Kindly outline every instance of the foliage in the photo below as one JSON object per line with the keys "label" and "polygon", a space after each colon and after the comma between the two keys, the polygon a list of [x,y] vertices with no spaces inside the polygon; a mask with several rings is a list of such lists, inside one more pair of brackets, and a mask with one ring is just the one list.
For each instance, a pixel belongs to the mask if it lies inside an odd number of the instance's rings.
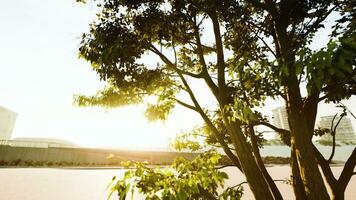
{"label": "foliage", "polygon": [[[204,121],[206,142],[221,147],[232,162],[245,173],[250,187],[257,199],[282,199],[281,195],[261,161],[258,149],[263,142],[262,136],[254,131],[254,127],[262,124],[279,132],[284,143],[292,146],[292,153],[296,152],[293,173],[295,178],[300,177],[301,180],[293,180],[295,188],[301,187],[298,199],[328,199],[328,194],[314,156],[321,152],[315,152],[311,141],[314,133],[322,135],[325,131],[314,132],[318,103],[324,100],[328,102],[339,102],[356,94],[356,43],[355,2],[346,0],[301,1],[211,0],[137,0],[133,1],[121,0],[102,0],[97,2],[101,10],[96,21],[90,25],[90,32],[83,34],[79,50],[80,57],[88,60],[100,78],[108,83],[107,87],[94,96],[76,95],[75,102],[81,106],[94,106],[115,107],[131,104],[146,103],[146,116],[151,120],[165,120],[176,104],[180,105],[199,114]],[[256,109],[263,105],[266,98],[279,98],[285,100],[291,131],[272,126]],[[316,33],[322,29],[327,17],[334,13],[340,17],[335,22],[328,46],[311,51],[310,46]],[[203,108],[191,86],[191,78],[202,80],[206,87],[210,89],[215,107]],[[179,143],[179,148],[190,148],[195,151],[201,147],[190,140],[188,143]],[[155,60],[157,65],[153,66],[143,62],[146,55]],[[178,99],[183,92],[190,98]],[[146,100],[154,95],[153,101]],[[206,37],[212,38],[207,42]],[[343,180],[349,180],[349,176]]]}
{"label": "foliage", "polygon": [[[228,200],[239,199],[242,195],[242,187],[229,188],[218,195],[218,187],[223,187],[224,180],[228,178],[226,173],[215,169],[221,156],[214,151],[209,151],[196,157],[192,162],[179,157],[169,168],[152,168],[143,163],[138,162],[134,163],[126,163],[127,170],[122,179],[118,180],[114,176],[110,195],[117,192],[119,199],[126,199],[129,194],[134,195],[134,190],[138,189],[139,192],[144,194],[145,199],[159,200],[160,199],[175,199],[179,200],[192,199],[217,199]],[[133,169],[129,167],[134,167]]]}
{"label": "foliage", "polygon": [[203,137],[206,135],[201,135],[205,132],[199,131],[202,129],[198,128],[195,128],[197,129],[194,129],[190,132],[186,133],[182,133],[176,137],[174,142],[172,143],[172,147],[175,149],[179,151],[185,150],[189,150],[193,152],[197,151],[201,151],[204,146],[203,145],[201,141],[200,143],[198,138],[199,136]]}

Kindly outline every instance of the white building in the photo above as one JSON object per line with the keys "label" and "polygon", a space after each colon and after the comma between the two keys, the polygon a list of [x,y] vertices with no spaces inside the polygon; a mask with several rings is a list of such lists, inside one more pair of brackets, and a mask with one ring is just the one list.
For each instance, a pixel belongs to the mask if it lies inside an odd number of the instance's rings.
{"label": "white building", "polygon": [[14,112],[1,106],[0,107],[0,140],[9,140],[11,139],[12,131],[13,131],[17,116],[17,113]]}
{"label": "white building", "polygon": [[[347,117],[346,116],[342,118],[336,130],[336,138],[335,136],[336,141],[344,141],[346,142],[355,141],[355,134],[352,125],[351,120]],[[324,116],[320,118],[319,125],[320,128],[325,128],[330,129],[331,127],[332,121],[334,117],[334,115],[329,115],[331,116]],[[332,140],[332,138],[331,134],[326,134],[322,136],[321,140],[325,140],[330,141]],[[334,127],[340,118],[339,116],[335,118],[334,123]]]}
{"label": "white building", "polygon": [[276,127],[288,130],[290,130],[289,128],[288,117],[286,109],[283,105],[282,107],[279,107],[272,110],[273,116],[273,123]]}
{"label": "white building", "polygon": [[71,142],[65,140],[50,138],[32,138],[24,137],[20,137],[12,140],[0,140],[0,145],[8,145],[14,147],[23,147],[42,148],[56,147],[59,148],[73,148],[78,147],[77,145]]}
{"label": "white building", "polygon": [[[279,128],[287,130],[290,130],[288,120],[288,115],[285,107],[283,106],[272,109],[272,111],[273,116],[272,119],[274,125]],[[275,137],[275,139],[280,139],[279,133],[278,135],[276,132]]]}

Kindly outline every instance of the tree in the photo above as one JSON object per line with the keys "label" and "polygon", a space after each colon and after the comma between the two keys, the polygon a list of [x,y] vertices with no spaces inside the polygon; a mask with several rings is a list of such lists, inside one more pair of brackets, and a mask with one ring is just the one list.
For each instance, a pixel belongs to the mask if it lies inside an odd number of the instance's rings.
{"label": "tree", "polygon": [[[156,96],[156,102],[147,105],[146,115],[153,120],[165,120],[176,103],[199,114],[207,125],[212,138],[219,144],[234,164],[241,169],[256,199],[282,199],[279,191],[260,159],[258,137],[254,130],[255,126],[262,125],[272,128],[279,132],[291,149],[293,186],[297,199],[330,199],[318,167],[317,153],[312,143],[318,103],[322,101],[335,102],[348,98],[356,93],[356,77],[355,61],[356,55],[355,2],[332,0],[308,1],[287,0],[277,1],[268,0],[264,1],[248,0],[243,1],[223,0],[219,1],[213,0],[136,0],[132,1],[118,0],[101,0],[98,4],[102,8],[97,20],[91,24],[90,32],[83,35],[79,51],[81,57],[89,61],[102,80],[107,81],[107,87],[93,96],[76,96],[75,101],[81,106],[98,106],[113,107],[141,103],[149,96]],[[261,106],[267,97],[284,99],[291,131],[284,130],[270,124],[255,108]],[[322,28],[326,18],[333,13],[340,14],[340,19],[335,23],[334,30],[327,47],[313,52],[308,46],[315,33]],[[205,108],[201,106],[188,78],[202,79],[214,96],[215,108]],[[157,66],[149,66],[140,59],[147,53],[153,58],[157,58]],[[190,100],[178,99],[176,95],[183,92],[187,93]],[[207,42],[204,38],[212,32],[213,38]],[[303,86],[307,90],[306,94],[301,93]],[[351,160],[355,160],[356,156],[351,156]]]}
{"label": "tree", "polygon": [[314,147],[314,151],[320,166],[322,170],[326,180],[328,184],[331,189],[333,196],[333,198],[338,200],[340,199],[344,199],[344,193],[349,182],[351,178],[355,173],[354,171],[356,161],[355,157],[356,153],[356,148],[354,149],[349,158],[346,162],[339,178],[337,179],[334,175],[331,169],[330,165],[335,154],[336,143],[335,138],[337,133],[336,130],[340,123],[343,118],[348,114],[352,115],[356,119],[355,115],[344,105],[342,104],[337,106],[343,109],[337,121],[336,120],[337,114],[334,115],[330,128],[320,132],[320,128],[318,133],[316,129],[317,134],[320,135],[327,134],[331,134],[332,138],[333,138],[332,143],[332,151],[330,157],[326,160],[323,155]]}

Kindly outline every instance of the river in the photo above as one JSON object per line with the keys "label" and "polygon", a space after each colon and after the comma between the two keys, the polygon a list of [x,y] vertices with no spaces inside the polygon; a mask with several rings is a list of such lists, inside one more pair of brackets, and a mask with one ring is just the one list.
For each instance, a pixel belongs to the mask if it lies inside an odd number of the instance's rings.
{"label": "river", "polygon": [[[288,146],[272,146],[266,145],[262,147],[260,151],[262,156],[273,156],[290,157],[290,150]],[[335,154],[333,160],[336,161],[346,161],[355,147],[355,145],[345,145],[341,146],[336,146]],[[316,146],[319,150],[324,156],[325,158],[329,158],[332,148],[331,146],[317,145]]]}

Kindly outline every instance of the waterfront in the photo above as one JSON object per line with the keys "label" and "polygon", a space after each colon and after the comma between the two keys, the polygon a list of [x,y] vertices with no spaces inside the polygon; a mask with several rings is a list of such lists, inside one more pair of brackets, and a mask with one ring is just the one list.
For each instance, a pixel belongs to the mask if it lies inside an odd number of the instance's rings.
{"label": "waterfront", "polygon": [[[2,168],[0,171],[0,179],[2,184],[0,186],[0,199],[3,200],[85,200],[102,200],[107,199],[108,192],[106,188],[113,176],[123,176],[124,170],[120,169],[67,169],[45,168]],[[284,179],[289,177],[289,166],[285,165],[276,165],[268,168],[269,173],[270,172],[274,179]],[[228,173],[230,178],[226,182],[226,186],[232,186],[244,181],[242,174],[232,167],[223,169]],[[279,181],[277,184],[281,191],[285,199],[293,199],[291,186]],[[352,193],[351,188],[356,188],[356,175],[351,180],[346,192],[345,199],[350,200],[354,199]],[[251,194],[245,186],[244,199],[253,199]],[[333,170],[337,175],[342,171],[342,166],[333,166]],[[141,199],[139,195],[135,195],[137,200]]]}
{"label": "waterfront", "polygon": [[[0,179],[2,184],[0,186],[0,200],[91,200],[96,200],[107,199],[108,193],[107,187],[113,176],[121,177],[125,171],[121,169],[78,168],[0,168]],[[290,151],[288,146],[270,146],[266,145],[261,150],[262,156],[275,156],[288,157]],[[289,165],[274,165],[267,168],[274,179],[286,179],[290,177]],[[244,181],[244,176],[233,167],[223,169],[228,173],[230,178],[227,180],[225,186],[227,187],[235,185]],[[335,160],[345,162],[355,146],[341,146],[336,148]],[[293,199],[292,189],[289,185],[283,182],[276,182],[285,199]],[[352,194],[350,188],[356,188],[356,176],[353,176],[346,192],[345,199],[354,199]],[[330,155],[331,150],[331,146],[322,146],[318,145],[319,150],[323,153],[326,158]],[[253,199],[251,192],[249,192],[248,187],[244,184],[245,195],[242,198],[248,200]],[[333,169],[337,178],[342,169],[342,165],[334,165]],[[143,197],[136,193],[135,200],[139,200]]]}
{"label": "waterfront", "polygon": [[[265,145],[260,149],[262,157],[263,156],[273,156],[286,157],[290,157],[290,149],[288,146],[284,146],[280,145],[281,146],[275,145]],[[345,162],[349,157],[355,147],[355,145],[345,145],[341,146],[336,146],[335,154],[334,157],[333,161],[341,161]],[[332,148],[331,146],[318,145],[318,143],[316,146],[319,150],[324,156],[325,158],[329,158]]]}

